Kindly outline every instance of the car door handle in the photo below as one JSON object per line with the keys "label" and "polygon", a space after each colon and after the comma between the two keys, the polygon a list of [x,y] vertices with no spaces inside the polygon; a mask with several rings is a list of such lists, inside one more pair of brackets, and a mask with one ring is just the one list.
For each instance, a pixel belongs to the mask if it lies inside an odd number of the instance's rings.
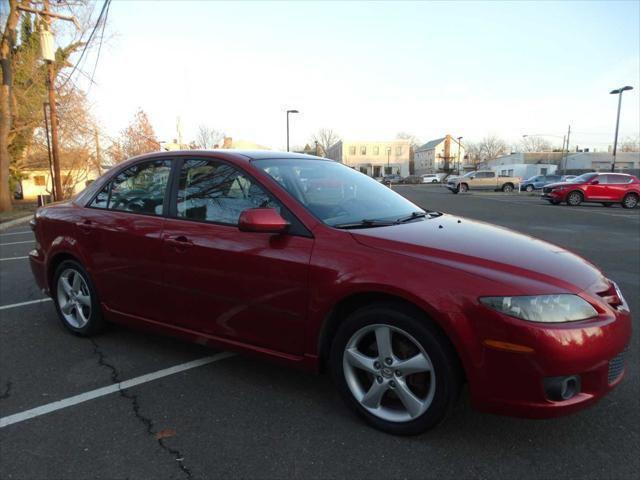
{"label": "car door handle", "polygon": [[193,245],[193,242],[183,235],[172,237],[167,237],[165,241],[176,248],[176,250],[182,250]]}

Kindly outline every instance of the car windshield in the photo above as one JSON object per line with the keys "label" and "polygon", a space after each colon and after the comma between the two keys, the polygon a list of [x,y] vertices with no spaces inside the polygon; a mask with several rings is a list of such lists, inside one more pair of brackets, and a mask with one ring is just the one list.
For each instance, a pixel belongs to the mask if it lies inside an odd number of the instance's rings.
{"label": "car windshield", "polygon": [[332,226],[346,226],[351,224],[370,227],[386,225],[416,214],[424,214],[423,210],[370,177],[353,169],[333,161],[306,159],[266,159],[254,161],[254,165],[263,170],[273,178],[316,217],[326,224]]}
{"label": "car windshield", "polygon": [[591,173],[586,173],[572,179],[569,179],[568,182],[573,183],[582,183],[587,182],[594,178],[598,174],[594,172],[589,172]]}
{"label": "car windshield", "polygon": [[475,171],[471,171],[473,172],[470,172],[464,175],[463,178],[466,178],[470,177],[475,176],[476,172]]}

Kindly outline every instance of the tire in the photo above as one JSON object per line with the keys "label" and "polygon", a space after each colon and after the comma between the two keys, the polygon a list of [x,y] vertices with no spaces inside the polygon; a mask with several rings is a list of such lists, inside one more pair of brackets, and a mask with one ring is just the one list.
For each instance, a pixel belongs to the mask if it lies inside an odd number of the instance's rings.
{"label": "tire", "polygon": [[631,209],[635,208],[638,204],[639,198],[638,200],[638,195],[634,193],[628,193],[623,199],[622,204],[623,208]]}
{"label": "tire", "polygon": [[574,192],[571,192],[567,195],[566,200],[567,205],[572,206],[577,206],[581,204],[583,200],[583,195],[581,192],[577,191],[572,191]]}
{"label": "tire", "polygon": [[[459,396],[462,380],[461,369],[456,355],[447,339],[427,318],[401,306],[390,303],[369,306],[361,309],[349,316],[339,329],[333,341],[330,356],[330,365],[333,379],[346,404],[374,428],[397,435],[416,435],[435,427],[447,417]],[[412,358],[411,366],[405,364],[413,373],[402,372],[402,362]],[[379,355],[386,348],[378,349],[379,340],[390,348],[391,353]]]}
{"label": "tire", "polygon": [[73,260],[65,260],[55,269],[52,294],[58,315],[63,325],[72,333],[82,336],[90,336],[97,333],[103,329],[105,324],[97,294],[91,278],[81,264]]}
{"label": "tire", "polygon": [[436,179],[432,180],[431,184],[432,183],[434,184],[439,182],[437,181],[439,180],[434,180]]}
{"label": "tire", "polygon": [[506,193],[510,193],[513,192],[514,188],[514,187],[512,184],[508,183],[504,185],[503,184],[502,191]]}
{"label": "tire", "polygon": [[467,184],[463,183],[459,185],[458,190],[460,193],[464,193],[468,191],[469,189]]}
{"label": "tire", "polygon": [[526,192],[530,193],[534,191],[534,187],[531,185],[527,185],[525,189]]}

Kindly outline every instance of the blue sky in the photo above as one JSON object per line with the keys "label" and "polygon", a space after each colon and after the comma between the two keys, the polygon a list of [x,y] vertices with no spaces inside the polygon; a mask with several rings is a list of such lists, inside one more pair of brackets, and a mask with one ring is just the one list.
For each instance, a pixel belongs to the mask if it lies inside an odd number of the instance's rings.
{"label": "blue sky", "polygon": [[[474,141],[491,132],[515,143],[525,134],[563,135],[570,122],[577,144],[604,149],[612,140],[617,103],[608,91],[621,85],[631,84],[636,90],[624,94],[620,136],[637,135],[640,128],[640,2],[209,2],[164,2],[114,0],[108,19],[112,38],[103,49],[91,96],[98,118],[112,135],[125,126],[138,106],[148,112],[161,140],[174,138],[176,117],[181,117],[186,139],[192,138],[199,123],[223,130],[230,135],[277,148],[285,146],[284,110],[297,107],[301,112],[292,122],[292,144],[304,144],[319,127],[332,127],[347,139],[392,139],[398,131],[407,131],[426,141],[449,133]],[[90,71],[94,60],[88,57],[85,69]]]}

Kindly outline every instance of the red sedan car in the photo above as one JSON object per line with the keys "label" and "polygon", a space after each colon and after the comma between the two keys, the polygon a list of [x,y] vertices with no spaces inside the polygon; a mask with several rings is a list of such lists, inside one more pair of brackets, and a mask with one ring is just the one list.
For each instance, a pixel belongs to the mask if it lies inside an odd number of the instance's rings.
{"label": "red sedan car", "polygon": [[39,286],[53,298],[63,326],[78,335],[94,335],[108,322],[144,327],[207,345],[249,353],[312,371],[330,370],[347,404],[374,427],[397,434],[415,434],[439,424],[450,412],[464,382],[468,382],[472,403],[480,410],[531,417],[550,417],[573,412],[594,403],[621,381],[624,373],[624,357],[631,333],[630,311],[618,287],[589,262],[559,247],[505,229],[451,215],[425,211],[369,177],[334,161],[309,156],[270,152],[191,151],[157,153],[135,158],[114,168],[72,200],[38,209],[33,224],[38,246],[30,254],[31,269]]}
{"label": "red sedan car", "polygon": [[615,203],[620,203],[625,208],[635,208],[638,204],[640,197],[640,182],[636,176],[618,173],[602,173],[590,172],[565,182],[550,184],[543,187],[543,198],[555,205],[564,202],[571,206],[576,206],[584,202],[592,202],[601,203],[606,206],[610,206]]}

